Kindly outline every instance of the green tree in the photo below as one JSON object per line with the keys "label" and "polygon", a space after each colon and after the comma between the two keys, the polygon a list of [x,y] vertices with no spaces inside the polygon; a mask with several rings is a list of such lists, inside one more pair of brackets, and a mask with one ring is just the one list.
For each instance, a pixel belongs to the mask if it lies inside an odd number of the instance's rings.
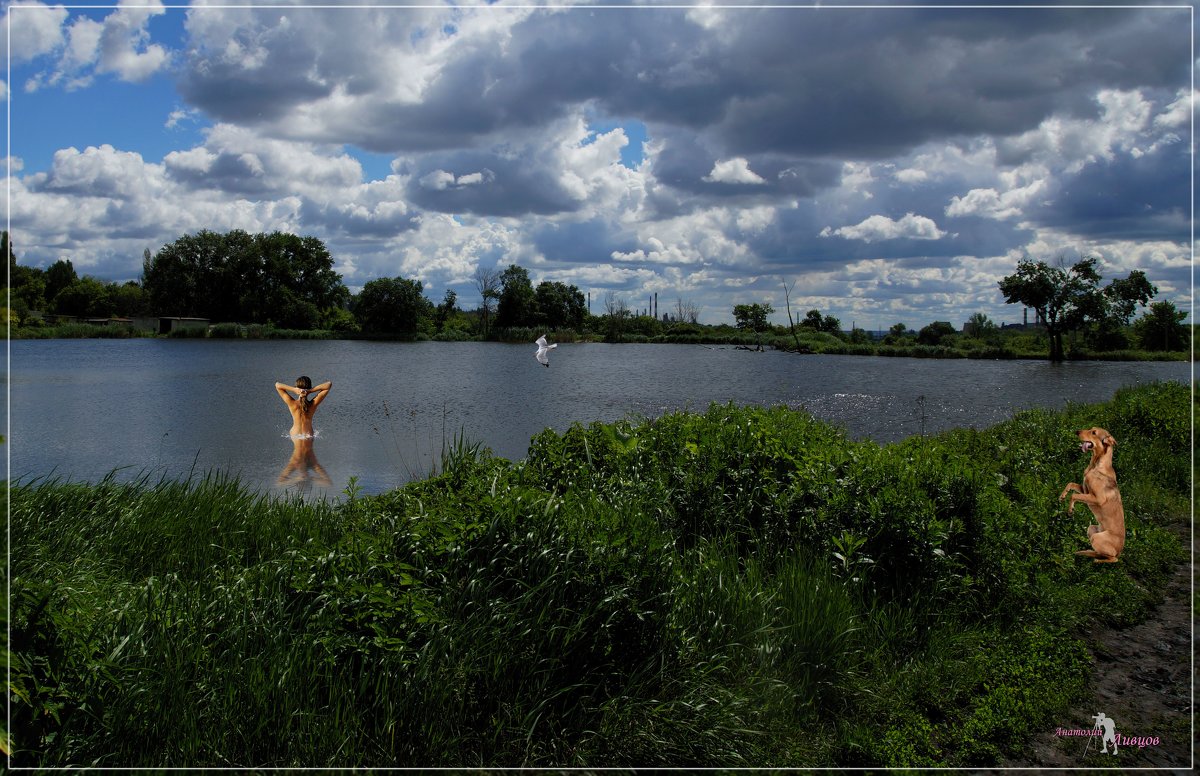
{"label": "green tree", "polygon": [[24,321],[30,311],[42,311],[47,309],[45,293],[46,283],[45,272],[39,268],[20,265],[8,239],[8,232],[3,230],[0,234],[0,251],[8,255],[8,273],[9,295],[13,311],[17,313],[20,320]]}
{"label": "green tree", "polygon": [[[186,235],[163,247],[143,265],[142,283],[152,309],[158,314],[208,317],[218,320],[239,320],[237,306],[244,293],[257,293],[263,278],[247,274],[243,283],[228,270],[227,252],[231,237],[205,230],[192,235]],[[243,318],[250,322],[263,322],[256,318]]]}
{"label": "green tree", "polygon": [[767,319],[774,311],[773,307],[766,303],[738,304],[732,309],[737,328],[757,332],[765,331],[769,326]]}
{"label": "green tree", "polygon": [[822,316],[819,310],[814,309],[807,312],[805,318],[800,322],[800,326],[816,331],[829,333],[837,335],[841,330],[841,325],[840,320],[831,315]]}
{"label": "green tree", "polygon": [[897,323],[890,327],[888,334],[882,340],[883,344],[892,346],[897,345],[902,345],[911,341],[912,338],[905,323]]}
{"label": "green tree", "polygon": [[289,328],[310,328],[318,324],[324,312],[347,305],[349,293],[332,267],[332,258],[320,239],[278,232],[254,235],[238,230],[222,234],[206,231],[181,237],[143,261],[143,285],[151,308],[164,314],[193,315],[222,320],[258,323],[273,322]]}
{"label": "green tree", "polygon": [[501,273],[500,280],[501,289],[499,295],[495,322],[498,327],[537,326],[537,302],[535,293],[527,270],[514,264],[510,266]]}
{"label": "green tree", "polygon": [[998,329],[995,323],[985,314],[978,312],[971,316],[965,324],[963,331],[966,336],[982,340],[986,340],[993,337],[998,333]]}
{"label": "green tree", "polygon": [[1107,304],[1106,315],[1126,327],[1135,313],[1138,306],[1145,306],[1157,293],[1157,288],[1150,283],[1144,272],[1135,269],[1125,279],[1114,279],[1104,290],[1104,298]]}
{"label": "green tree", "polygon": [[57,293],[53,300],[54,311],[61,314],[92,317],[110,317],[114,311],[114,305],[110,293],[110,286],[90,276],[86,276],[77,279]]}
{"label": "green tree", "polygon": [[330,307],[321,314],[320,328],[340,333],[358,333],[361,328],[356,318],[348,309],[340,307]]}
{"label": "green tree", "polygon": [[1158,291],[1140,270],[1133,270],[1127,278],[1114,280],[1104,288],[1085,333],[1088,344],[1098,350],[1114,350],[1126,348],[1129,344],[1126,331],[1137,307],[1148,303]]}
{"label": "green tree", "polygon": [[51,302],[60,292],[78,279],[72,264],[69,260],[61,259],[52,264],[45,272],[45,298]]}
{"label": "green tree", "polygon": [[1141,348],[1150,351],[1176,351],[1187,350],[1189,343],[1189,328],[1182,323],[1189,313],[1177,310],[1173,302],[1161,301],[1150,305],[1149,310],[1133,324],[1134,333]]}
{"label": "green tree", "polygon": [[375,279],[366,283],[354,302],[353,312],[364,333],[387,333],[407,335],[415,334],[423,321],[431,319],[433,314],[433,304],[422,295],[423,286],[420,281],[399,277]]}
{"label": "green tree", "polygon": [[442,303],[437,306],[434,316],[434,321],[437,331],[441,332],[444,328],[447,320],[451,317],[457,308],[457,293],[452,289],[447,289],[444,296]]}
{"label": "green tree", "polygon": [[348,298],[348,290],[342,285],[341,278],[333,269],[332,257],[322,241],[312,236],[301,237],[290,233],[275,232],[268,235],[258,235],[255,239],[259,249],[268,287],[272,287],[279,293],[264,300],[269,319],[294,328],[310,328],[316,325],[321,311],[342,305]]}
{"label": "green tree", "polygon": [[936,346],[942,344],[944,338],[956,334],[955,329],[951,323],[944,321],[934,321],[922,328],[918,333],[917,340],[918,344]]}
{"label": "green tree", "polygon": [[1144,304],[1156,292],[1141,272],[1134,270],[1126,279],[1114,281],[1105,290],[1098,287],[1101,277],[1097,269],[1098,258],[1086,256],[1068,268],[1061,257],[1057,266],[1026,258],[1019,262],[1016,273],[999,280],[999,288],[1006,302],[1034,308],[1045,326],[1050,343],[1049,359],[1053,361],[1064,361],[1063,335],[1092,323],[1102,328],[1129,318],[1138,303]]}
{"label": "green tree", "polygon": [[575,286],[557,282],[544,281],[537,286],[535,293],[535,301],[540,325],[549,329],[568,328],[581,330],[586,314],[586,300],[582,292]]}
{"label": "green tree", "polygon": [[113,314],[123,317],[143,315],[147,313],[145,295],[141,285],[134,281],[129,281],[123,284],[109,284],[109,295],[113,310]]}

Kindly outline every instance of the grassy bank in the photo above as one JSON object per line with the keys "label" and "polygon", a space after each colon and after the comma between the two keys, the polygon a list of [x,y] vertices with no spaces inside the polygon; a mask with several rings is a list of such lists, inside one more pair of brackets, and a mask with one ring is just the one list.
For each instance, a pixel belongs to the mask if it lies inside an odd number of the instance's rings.
{"label": "grassy bank", "polygon": [[84,323],[67,323],[55,325],[45,325],[33,327],[13,327],[9,333],[11,339],[115,339],[150,338],[159,336],[154,332],[123,325],[108,325],[102,326]]}
{"label": "grassy bank", "polygon": [[[982,766],[1045,732],[1086,697],[1091,666],[1080,633],[1095,621],[1130,627],[1143,620],[1183,550],[1164,525],[1187,515],[1191,489],[1189,391],[1183,385],[1163,384],[1122,391],[1106,404],[1027,412],[987,431],[958,431],[886,446],[851,440],[798,411],[723,406],[646,421],[585,426],[537,435],[524,462],[509,463],[461,442],[446,454],[440,475],[377,497],[358,497],[352,482],[337,504],[268,500],[225,480],[16,484],[11,489],[14,765],[187,766]],[[1087,510],[1068,516],[1057,495],[1086,465],[1073,431],[1103,425],[1114,434],[1130,538],[1120,564],[1095,564],[1072,555],[1084,546]]]}

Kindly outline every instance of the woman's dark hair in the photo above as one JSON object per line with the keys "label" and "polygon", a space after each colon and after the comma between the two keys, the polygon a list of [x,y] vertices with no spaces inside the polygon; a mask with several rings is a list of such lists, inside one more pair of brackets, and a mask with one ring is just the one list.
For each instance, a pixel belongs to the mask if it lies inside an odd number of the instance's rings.
{"label": "woman's dark hair", "polygon": [[[311,379],[307,376],[301,376],[296,380],[295,387],[305,390],[311,390],[312,386]],[[308,412],[310,408],[310,404],[311,400],[306,397],[301,402],[301,408],[304,413]]]}

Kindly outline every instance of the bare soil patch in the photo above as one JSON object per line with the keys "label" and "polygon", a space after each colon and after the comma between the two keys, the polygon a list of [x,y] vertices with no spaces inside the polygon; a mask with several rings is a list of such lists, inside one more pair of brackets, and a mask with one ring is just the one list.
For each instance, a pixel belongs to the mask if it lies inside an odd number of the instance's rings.
{"label": "bare soil patch", "polygon": [[[1163,600],[1144,623],[1125,629],[1097,627],[1085,636],[1094,659],[1091,705],[1075,709],[1058,724],[1063,729],[1090,730],[1097,725],[1093,717],[1101,712],[1115,721],[1115,731],[1123,737],[1159,740],[1157,745],[1121,745],[1114,755],[1111,743],[1103,753],[1101,738],[1060,736],[1057,730],[1048,730],[1030,745],[1021,757],[1003,763],[1006,768],[1156,768],[1189,771],[1193,766],[1192,722],[1193,610],[1192,594],[1195,571],[1189,559],[1178,567],[1167,583]],[[1187,548],[1192,540],[1185,525],[1176,530]]]}

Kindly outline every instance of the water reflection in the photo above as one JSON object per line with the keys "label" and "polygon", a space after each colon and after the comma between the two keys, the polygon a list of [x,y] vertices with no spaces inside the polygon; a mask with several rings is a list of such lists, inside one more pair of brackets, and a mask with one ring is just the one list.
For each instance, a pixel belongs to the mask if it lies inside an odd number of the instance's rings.
{"label": "water reflection", "polygon": [[331,487],[332,480],[316,457],[314,447],[314,437],[307,435],[296,435],[291,438],[293,450],[290,458],[279,475],[277,483],[284,488],[306,495],[310,492],[314,483],[323,488]]}

